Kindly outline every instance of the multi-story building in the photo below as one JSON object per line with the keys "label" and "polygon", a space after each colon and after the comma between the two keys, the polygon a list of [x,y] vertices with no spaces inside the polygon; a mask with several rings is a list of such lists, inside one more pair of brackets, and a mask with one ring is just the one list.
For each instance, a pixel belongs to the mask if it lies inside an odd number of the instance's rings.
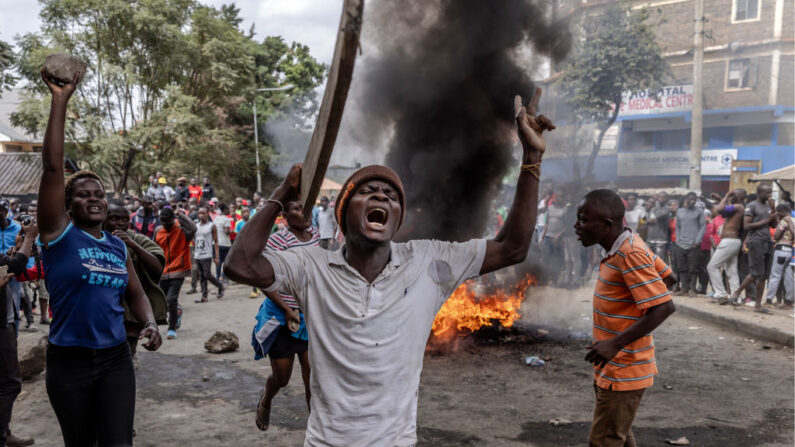
{"label": "multi-story building", "polygon": [[[706,192],[720,192],[728,189],[732,160],[758,161],[761,174],[792,166],[795,160],[795,4],[788,0],[704,0],[703,113],[702,166],[702,189]],[[664,89],[653,100],[648,93],[625,97],[619,117],[597,159],[597,180],[615,182],[618,187],[688,187],[693,83],[693,64],[695,0],[660,0],[644,1],[630,0],[628,4],[634,9],[645,7],[653,9],[665,19],[654,29],[671,73]],[[557,0],[558,15],[598,14],[600,9],[617,0]],[[556,160],[551,152],[545,171],[570,176],[570,164],[578,162],[563,154]]]}

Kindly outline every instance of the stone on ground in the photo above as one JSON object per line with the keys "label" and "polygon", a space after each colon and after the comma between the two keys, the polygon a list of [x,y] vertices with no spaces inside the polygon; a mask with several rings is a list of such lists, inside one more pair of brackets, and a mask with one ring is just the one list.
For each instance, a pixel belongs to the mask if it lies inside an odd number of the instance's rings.
{"label": "stone on ground", "polygon": [[239,347],[239,339],[232,331],[216,331],[204,344],[205,349],[212,353],[220,353],[236,351]]}

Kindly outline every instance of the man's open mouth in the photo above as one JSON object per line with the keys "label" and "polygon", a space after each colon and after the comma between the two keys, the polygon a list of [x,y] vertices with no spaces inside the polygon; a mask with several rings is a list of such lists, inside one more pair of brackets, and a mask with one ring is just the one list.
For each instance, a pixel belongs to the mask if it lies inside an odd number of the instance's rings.
{"label": "man's open mouth", "polygon": [[388,218],[388,213],[385,209],[379,208],[374,208],[367,213],[366,218],[367,222],[372,225],[378,227],[382,227],[386,225]]}
{"label": "man's open mouth", "polygon": [[101,212],[101,208],[98,206],[89,206],[87,209],[89,213],[99,213]]}

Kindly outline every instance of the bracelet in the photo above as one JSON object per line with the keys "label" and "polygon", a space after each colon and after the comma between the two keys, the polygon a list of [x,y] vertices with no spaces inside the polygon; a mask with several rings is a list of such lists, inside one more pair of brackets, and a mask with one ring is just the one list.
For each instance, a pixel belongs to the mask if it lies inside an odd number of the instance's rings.
{"label": "bracelet", "polygon": [[280,208],[280,212],[284,212],[284,207],[282,203],[278,200],[270,198],[265,201],[277,204]]}
{"label": "bracelet", "polygon": [[524,172],[528,172],[532,174],[536,179],[540,181],[540,170],[541,162],[536,162],[538,163],[526,164],[522,164],[520,170],[520,171]]}
{"label": "bracelet", "polygon": [[151,327],[152,327],[156,330],[159,330],[157,325],[156,322],[152,321],[149,321],[145,323],[144,328]]}

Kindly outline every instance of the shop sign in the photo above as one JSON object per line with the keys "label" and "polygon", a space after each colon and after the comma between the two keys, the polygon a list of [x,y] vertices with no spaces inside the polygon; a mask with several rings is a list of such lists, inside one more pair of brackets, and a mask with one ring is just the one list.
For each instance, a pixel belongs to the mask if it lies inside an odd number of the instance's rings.
{"label": "shop sign", "polygon": [[[684,176],[689,175],[690,151],[651,151],[649,152],[618,152],[618,176],[628,177],[649,176]],[[737,149],[719,149],[717,150],[702,150],[701,174],[705,176],[730,176],[732,160],[737,159]]]}
{"label": "shop sign", "polygon": [[692,84],[680,84],[682,85],[667,86],[657,89],[650,89],[641,91],[636,93],[626,92],[622,95],[622,102],[619,116],[654,114],[688,111],[692,110],[693,94],[693,88]]}

